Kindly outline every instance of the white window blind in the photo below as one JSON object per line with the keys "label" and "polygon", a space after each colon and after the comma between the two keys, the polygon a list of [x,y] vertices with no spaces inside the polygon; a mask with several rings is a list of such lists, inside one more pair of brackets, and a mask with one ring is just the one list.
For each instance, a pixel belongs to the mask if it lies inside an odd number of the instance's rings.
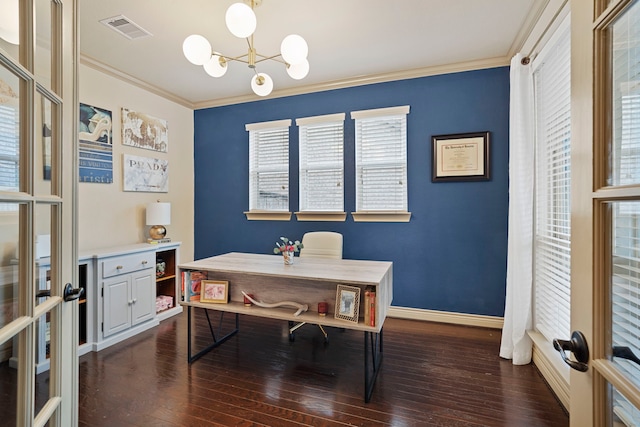
{"label": "white window blind", "polygon": [[407,186],[407,146],[406,117],[409,112],[410,106],[401,106],[372,110],[357,111],[351,113],[351,118],[355,120],[356,176],[356,211],[360,212],[375,211],[387,211],[404,212],[408,211]]}
{"label": "white window blind", "polygon": [[[613,138],[610,180],[613,185],[638,185],[640,181],[640,52],[637,47],[640,36],[640,3],[636,2],[613,24],[612,37],[612,131]],[[640,355],[640,201],[629,202],[612,202],[612,243],[611,312],[611,338],[613,347],[629,347],[636,355]],[[640,411],[623,396],[615,387],[612,394],[613,410],[621,422],[629,426],[640,425]],[[640,388],[640,366],[625,359],[614,357],[612,361],[625,377]]]}
{"label": "white window blind", "polygon": [[534,75],[536,166],[535,222],[534,265],[534,328],[549,340],[570,336],[570,195],[571,179],[570,150],[571,146],[570,75],[570,37],[568,19],[558,30],[545,47],[534,65]]}
{"label": "white window blind", "polygon": [[300,211],[344,211],[344,205],[344,113],[296,119],[296,123],[299,127],[299,195]]}
{"label": "white window blind", "polygon": [[246,124],[246,129],[249,133],[249,207],[250,211],[289,211],[289,128],[292,120],[281,120],[277,121],[251,124]]}

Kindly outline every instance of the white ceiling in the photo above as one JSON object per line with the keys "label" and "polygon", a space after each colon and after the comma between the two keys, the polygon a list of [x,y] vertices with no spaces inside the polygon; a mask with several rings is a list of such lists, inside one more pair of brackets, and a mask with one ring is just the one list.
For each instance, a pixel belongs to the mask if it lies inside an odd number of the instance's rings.
{"label": "white ceiling", "polygon": [[[310,72],[304,80],[293,80],[287,74],[283,64],[272,60],[258,64],[257,71],[269,73],[275,83],[271,97],[344,86],[356,82],[364,83],[431,74],[436,70],[470,62],[479,68],[486,66],[505,65],[521,45],[547,0],[264,0],[255,10],[258,24],[254,40],[258,53],[267,56],[278,54],[281,41],[288,34],[295,33],[305,37],[309,47]],[[188,62],[182,54],[182,42],[190,34],[197,33],[207,37],[213,49],[227,56],[240,56],[247,53],[247,41],[235,37],[227,30],[224,17],[226,10],[235,0],[80,0],[80,46],[83,63],[150,85],[155,90],[186,105],[196,107],[259,99],[249,87],[253,72],[244,63],[231,62],[227,72],[222,78],[211,78],[203,69]],[[129,40],[98,21],[122,14],[151,33],[152,37]]]}

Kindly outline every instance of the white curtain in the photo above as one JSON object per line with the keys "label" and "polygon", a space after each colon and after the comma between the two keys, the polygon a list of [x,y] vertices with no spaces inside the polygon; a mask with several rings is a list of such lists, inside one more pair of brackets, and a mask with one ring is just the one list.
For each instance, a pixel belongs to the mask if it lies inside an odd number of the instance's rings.
{"label": "white curtain", "polygon": [[534,164],[534,142],[533,125],[534,121],[533,84],[531,65],[522,64],[523,55],[518,54],[511,60],[510,77],[509,185],[508,238],[506,297],[500,356],[511,360],[516,365],[528,364],[531,360],[532,350],[532,343],[527,333],[532,324],[533,236]]}

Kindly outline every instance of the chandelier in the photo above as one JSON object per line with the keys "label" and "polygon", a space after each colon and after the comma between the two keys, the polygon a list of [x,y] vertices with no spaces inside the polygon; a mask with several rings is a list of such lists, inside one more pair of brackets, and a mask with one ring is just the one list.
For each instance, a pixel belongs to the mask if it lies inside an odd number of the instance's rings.
{"label": "chandelier", "polygon": [[212,50],[210,43],[205,37],[195,34],[188,36],[183,43],[183,52],[188,61],[196,65],[202,65],[207,74],[213,77],[221,77],[226,73],[229,61],[236,61],[246,63],[255,73],[251,80],[251,87],[255,94],[262,96],[266,96],[270,94],[273,88],[273,82],[270,76],[265,73],[259,73],[256,69],[256,64],[268,60],[272,60],[283,63],[289,76],[297,80],[304,78],[309,73],[308,48],[305,39],[296,34],[291,34],[284,38],[281,44],[280,54],[269,56],[265,56],[258,53],[254,46],[253,34],[256,28],[257,20],[253,9],[260,4],[262,0],[245,0],[246,3],[234,3],[226,10],[225,21],[228,29],[235,37],[247,39],[248,53],[237,57],[227,56]]}

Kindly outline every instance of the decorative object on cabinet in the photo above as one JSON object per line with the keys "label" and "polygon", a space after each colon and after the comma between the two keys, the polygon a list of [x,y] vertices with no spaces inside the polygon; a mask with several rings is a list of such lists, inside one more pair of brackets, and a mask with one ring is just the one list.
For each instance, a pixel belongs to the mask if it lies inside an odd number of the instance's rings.
{"label": "decorative object on cabinet", "polygon": [[155,192],[164,193],[168,192],[169,180],[169,173],[168,160],[123,154],[123,158],[124,186],[123,191],[142,192]]}
{"label": "decorative object on cabinet", "polygon": [[336,298],[336,304],[334,317],[337,319],[347,320],[356,323],[358,323],[359,310],[361,289],[358,287],[342,285],[337,285]]}
{"label": "decorative object on cabinet", "polygon": [[171,204],[168,202],[161,202],[158,200],[157,202],[148,204],[146,208],[146,225],[150,226],[148,243],[154,243],[171,241],[166,237],[166,225],[170,225],[171,221]]}
{"label": "decorative object on cabinet", "polygon": [[228,303],[228,291],[229,283],[228,281],[212,280],[202,280],[200,288],[200,302],[217,303]]}
{"label": "decorative object on cabinet", "polygon": [[308,310],[308,304],[301,304],[296,302],[290,301],[285,301],[274,303],[266,303],[258,301],[254,299],[248,294],[243,291],[242,293],[244,297],[254,304],[260,307],[269,308],[275,308],[287,306],[299,309],[292,315],[298,316],[302,313]]}
{"label": "decorative object on cabinet", "polygon": [[490,148],[489,131],[483,132],[432,136],[432,182],[457,181],[481,181],[490,179],[490,164],[489,160]]}
{"label": "decorative object on cabinet", "polygon": [[162,152],[168,152],[168,128],[167,121],[162,119],[156,118],[147,114],[129,110],[122,107],[122,144],[126,145],[151,150]]}

